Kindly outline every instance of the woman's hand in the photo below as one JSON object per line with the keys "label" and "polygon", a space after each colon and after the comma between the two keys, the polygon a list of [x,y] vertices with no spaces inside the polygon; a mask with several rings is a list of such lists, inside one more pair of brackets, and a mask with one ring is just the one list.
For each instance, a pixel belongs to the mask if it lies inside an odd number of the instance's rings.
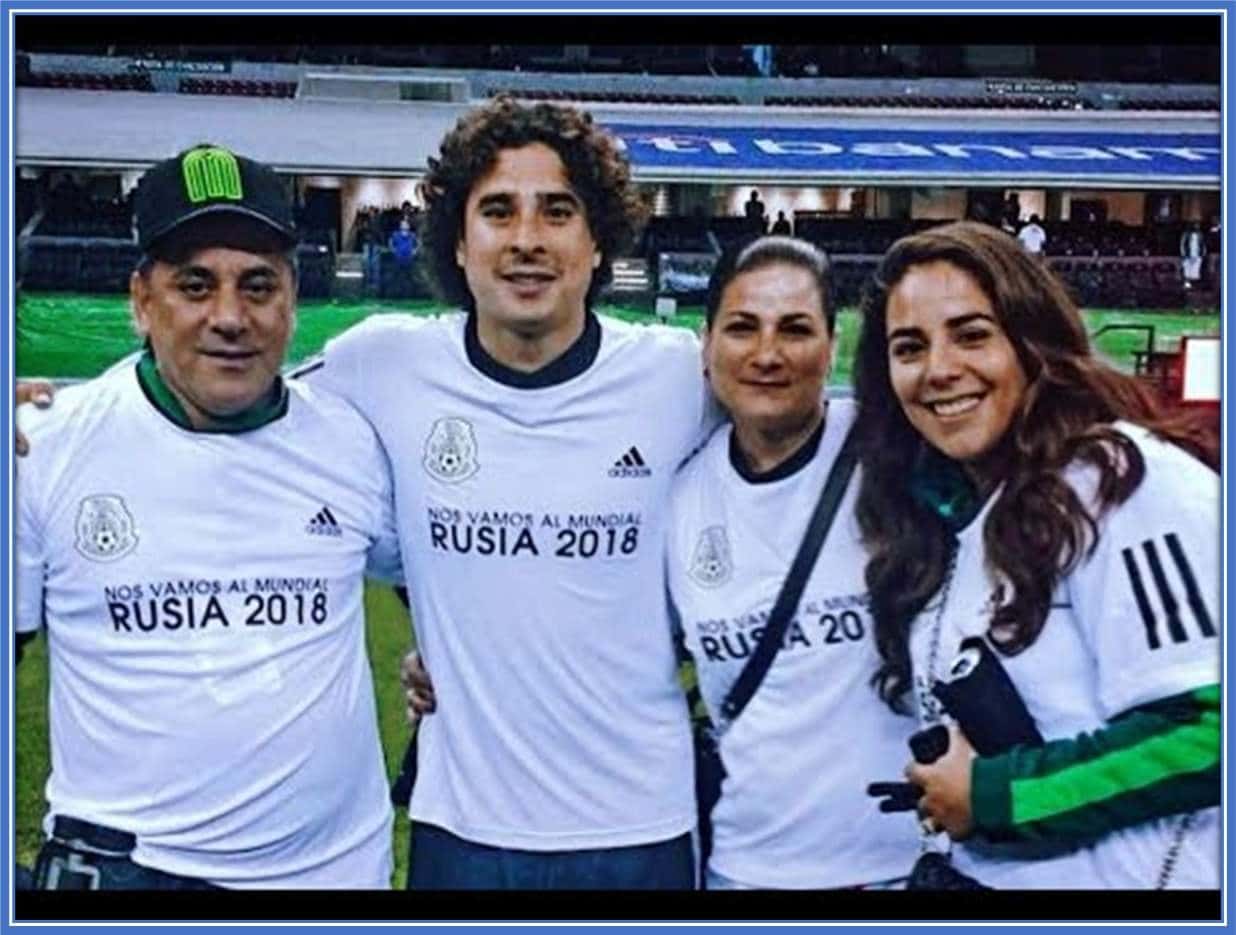
{"label": "woman's hand", "polygon": [[933,833],[944,831],[954,840],[961,840],[973,833],[973,818],[971,808],[971,770],[976,754],[966,737],[956,725],[949,725],[949,750],[931,764],[911,763],[904,772],[908,780],[924,790],[918,805],[918,811],[925,829]]}

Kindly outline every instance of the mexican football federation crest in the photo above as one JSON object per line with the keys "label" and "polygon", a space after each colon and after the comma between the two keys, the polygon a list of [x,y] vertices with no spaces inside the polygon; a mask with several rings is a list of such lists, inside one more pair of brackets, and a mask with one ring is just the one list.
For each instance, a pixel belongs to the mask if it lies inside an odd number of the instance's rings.
{"label": "mexican football federation crest", "polygon": [[472,426],[465,420],[455,417],[436,419],[426,442],[423,464],[428,473],[446,483],[457,483],[474,475],[480,467],[477,458],[477,444]]}
{"label": "mexican football federation crest", "polygon": [[700,585],[710,588],[716,587],[729,580],[733,570],[733,566],[726,532],[724,526],[712,526],[703,530],[693,553],[689,574]]}
{"label": "mexican football federation crest", "polygon": [[103,562],[113,561],[129,553],[136,547],[138,540],[133,519],[121,497],[109,494],[87,496],[80,504],[76,522],[76,549],[87,559]]}

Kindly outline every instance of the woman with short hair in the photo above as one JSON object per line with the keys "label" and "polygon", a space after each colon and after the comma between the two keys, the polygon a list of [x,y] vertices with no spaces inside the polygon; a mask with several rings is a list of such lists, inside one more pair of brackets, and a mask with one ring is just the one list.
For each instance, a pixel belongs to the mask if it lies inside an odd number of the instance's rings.
{"label": "woman with short hair", "polygon": [[[833,357],[834,313],[826,255],[806,241],[764,236],[721,263],[710,281],[703,358],[712,390],[732,418],[680,469],[672,498],[668,554],[670,592],[710,715],[724,724],[723,701],[755,650],[815,506],[855,418],[850,399],[825,400],[824,389]],[[748,705],[720,734],[719,747],[726,774],[712,817],[714,832],[706,888],[811,889],[883,885],[906,874],[917,852],[917,828],[907,816],[884,817],[864,789],[902,764],[912,723],[884,708],[868,683],[878,664],[862,572],[865,559],[852,510],[857,483],[850,482],[770,667]]]}

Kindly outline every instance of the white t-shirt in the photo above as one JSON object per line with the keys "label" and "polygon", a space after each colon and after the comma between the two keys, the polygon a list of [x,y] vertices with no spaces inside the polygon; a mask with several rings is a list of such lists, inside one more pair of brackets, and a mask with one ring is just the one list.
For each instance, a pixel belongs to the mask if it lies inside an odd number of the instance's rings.
{"label": "white t-shirt", "polygon": [[[719,742],[727,775],[714,813],[714,848],[709,868],[746,886],[787,889],[845,887],[888,880],[907,875],[918,854],[918,827],[911,814],[887,815],[866,792],[868,782],[899,780],[910,755],[907,740],[917,725],[911,718],[894,715],[869,684],[878,664],[864,577],[866,559],[853,509],[859,483],[855,472],[806,587],[784,643],[754,697]],[[696,662],[702,695],[714,716],[745,665],[785,578],[855,411],[851,400],[832,400],[818,449],[807,463],[792,462],[768,480],[746,480],[730,461],[731,429],[719,430],[680,473],[675,486],[668,548],[671,594],[681,618],[687,646]]]}
{"label": "white t-shirt", "polygon": [[1017,236],[1024,249],[1029,253],[1037,255],[1042,253],[1043,247],[1047,239],[1046,234],[1042,227],[1034,223],[1028,223],[1018,232]]}
{"label": "white t-shirt", "polygon": [[323,367],[312,375],[352,400],[375,428],[393,464],[397,514],[418,643],[435,688],[438,709],[420,727],[419,770],[409,814],[476,843],[529,850],[563,850],[632,845],[670,839],[694,824],[689,723],[679,684],[663,592],[665,515],[673,472],[699,439],[709,415],[696,340],[684,330],[592,319],[577,345],[540,375],[520,381],[485,357],[463,315],[426,319],[375,315],[328,344]]}
{"label": "white t-shirt", "polygon": [[59,393],[53,409],[20,408],[18,421],[33,446],[17,469],[16,627],[31,632],[46,619],[50,658],[51,774],[46,791],[51,815],[67,815],[135,833],[138,864],[231,887],[387,888],[391,870],[391,814],[363,628],[363,571],[397,581],[399,565],[388,468],[375,436],[353,409],[325,392],[289,381],[289,410],[274,422],[242,434],[203,434],[180,429],[147,400],[131,365]]}
{"label": "white t-shirt", "polygon": [[[999,657],[1045,740],[1065,739],[1104,727],[1113,717],[1134,707],[1219,682],[1219,477],[1182,450],[1157,439],[1141,427],[1119,422],[1116,427],[1136,443],[1146,462],[1145,479],[1131,497],[1102,520],[1096,552],[1058,585],[1047,621],[1036,641],[1018,655]],[[953,847],[956,867],[997,888],[1146,888],[1155,886],[1182,823],[1178,816],[1129,827],[1063,855],[1028,859],[1025,845],[994,845],[973,839]],[[937,618],[941,624],[936,676],[951,662],[963,637],[986,634],[996,582],[985,567],[981,533],[996,495],[960,534],[956,568],[942,615],[937,595],[916,621],[910,637],[916,696],[922,710]],[[1218,886],[1220,816],[1216,808],[1194,814],[1182,839],[1170,886],[1210,888]],[[1076,468],[1066,476],[1087,503],[1099,475],[1091,468]],[[1173,637],[1165,607],[1176,600],[1181,629]],[[1148,602],[1145,612],[1139,602],[1138,587]]]}

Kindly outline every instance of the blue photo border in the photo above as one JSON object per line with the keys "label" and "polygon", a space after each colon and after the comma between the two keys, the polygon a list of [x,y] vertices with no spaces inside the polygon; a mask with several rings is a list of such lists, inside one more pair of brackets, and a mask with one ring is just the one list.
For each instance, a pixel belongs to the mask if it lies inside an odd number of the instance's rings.
{"label": "blue photo border", "polygon": [[[1227,141],[1232,119],[1228,106],[1228,15],[1236,6],[1236,0],[1203,0],[1176,5],[1146,0],[1067,2],[1060,0],[955,0],[945,3],[928,0],[851,0],[766,0],[626,0],[604,3],[593,0],[499,0],[487,3],[468,0],[417,3],[404,0],[364,0],[355,7],[321,0],[221,0],[215,3],[181,0],[132,0],[70,3],[63,0],[0,0],[0,58],[4,83],[0,91],[0,157],[5,171],[0,182],[0,205],[4,206],[3,226],[0,230],[0,280],[3,284],[4,325],[1,382],[4,396],[0,411],[0,437],[11,440],[15,359],[15,237],[13,209],[15,122],[13,108],[14,66],[14,18],[21,14],[220,13],[230,11],[356,15],[360,13],[612,13],[747,13],[789,15],[811,13],[902,13],[906,14],[991,13],[1097,13],[1223,14],[1222,128],[1224,181],[1222,191],[1222,224],[1226,231],[1233,214],[1233,193],[1226,183],[1231,176],[1234,154]],[[0,554],[3,558],[0,599],[5,610],[6,633],[0,643],[2,698],[0,702],[0,747],[4,752],[4,767],[0,772],[0,856],[0,930],[16,927],[35,929],[35,923],[13,925],[14,809],[13,701],[14,697],[12,622],[14,457],[11,442],[4,443],[5,470],[0,482],[0,514],[5,532]],[[1224,568],[1223,607],[1226,620],[1227,596],[1227,535],[1231,518],[1231,476],[1224,474],[1222,507]],[[1226,791],[1232,748],[1225,707],[1224,728],[1224,867],[1231,827]],[[1229,240],[1223,239],[1221,322],[1227,325]],[[1223,400],[1231,391],[1233,346],[1225,342],[1223,354]],[[150,931],[172,930],[199,923],[110,923]],[[60,924],[39,923],[42,932],[77,931],[98,927],[100,923]],[[240,932],[261,930],[280,924],[209,923]],[[294,923],[317,930],[354,928],[345,923]],[[1222,406],[1223,453],[1228,451],[1229,430],[1227,406]],[[956,923],[974,931],[1003,926]],[[363,923],[366,930],[397,927],[382,923]],[[1226,686],[1230,646],[1224,653],[1223,679]],[[1222,901],[1224,921],[1228,918],[1226,887]],[[423,927],[448,929],[444,923],[423,923]],[[646,931],[657,926],[631,925],[625,927]],[[741,928],[765,928],[754,922]],[[828,927],[853,927],[827,922]]]}

